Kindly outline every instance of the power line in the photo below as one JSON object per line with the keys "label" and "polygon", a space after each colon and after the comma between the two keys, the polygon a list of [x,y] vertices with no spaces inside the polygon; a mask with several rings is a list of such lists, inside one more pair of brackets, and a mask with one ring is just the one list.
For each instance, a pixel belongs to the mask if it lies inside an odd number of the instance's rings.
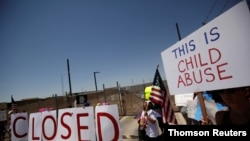
{"label": "power line", "polygon": [[231,0],[227,0],[223,7],[219,13],[218,15],[220,15],[222,13],[229,2]]}
{"label": "power line", "polygon": [[203,22],[203,25],[205,25],[207,21],[207,20],[215,6],[217,2],[217,0],[216,0],[212,6],[208,14]]}
{"label": "power line", "polygon": [[[219,13],[218,15],[222,14],[228,4],[229,4],[230,0],[227,0],[223,7]],[[240,2],[238,1],[243,1],[241,0],[235,0],[230,2],[234,4]]]}

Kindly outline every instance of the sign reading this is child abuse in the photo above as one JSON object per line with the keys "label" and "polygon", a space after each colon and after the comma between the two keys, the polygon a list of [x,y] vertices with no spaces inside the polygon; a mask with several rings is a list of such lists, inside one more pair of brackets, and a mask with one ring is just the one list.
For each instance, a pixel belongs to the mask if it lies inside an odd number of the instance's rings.
{"label": "sign reading this is child abuse", "polygon": [[211,90],[246,86],[250,85],[249,73],[250,67],[250,38],[250,13],[246,1],[242,1],[210,22],[200,28],[196,31],[180,41],[165,50],[161,54],[169,90],[171,95]]}
{"label": "sign reading this is child abuse", "polygon": [[96,106],[94,115],[94,109],[92,106],[83,108],[82,107],[76,108],[70,108],[62,109],[58,110],[58,115],[56,110],[43,112],[31,113],[28,118],[28,113],[19,113],[11,115],[11,136],[12,140],[16,140],[43,141],[79,141],[92,141],[99,140],[97,141],[112,140],[122,140],[118,109],[117,105],[106,105],[104,106]]}

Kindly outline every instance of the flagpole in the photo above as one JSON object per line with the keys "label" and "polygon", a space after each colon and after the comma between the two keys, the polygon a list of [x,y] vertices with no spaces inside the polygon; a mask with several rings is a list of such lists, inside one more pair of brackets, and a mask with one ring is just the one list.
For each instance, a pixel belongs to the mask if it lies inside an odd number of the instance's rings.
{"label": "flagpole", "polygon": [[[153,81],[151,92],[149,97],[150,101],[155,102],[153,103],[159,104],[161,105],[162,115],[164,125],[168,125],[169,123],[178,124],[177,120],[175,116],[174,110],[172,104],[169,92],[169,90],[165,88],[164,83],[160,75],[158,68],[159,68],[159,64],[158,63],[155,74]],[[164,131],[166,129],[168,128],[164,127]]]}

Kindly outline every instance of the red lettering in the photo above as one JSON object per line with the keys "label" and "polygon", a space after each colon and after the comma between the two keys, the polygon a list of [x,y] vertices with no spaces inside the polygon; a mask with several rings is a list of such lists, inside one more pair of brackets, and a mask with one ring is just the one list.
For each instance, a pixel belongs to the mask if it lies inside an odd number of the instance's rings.
{"label": "red lettering", "polygon": [[90,115],[87,113],[83,113],[81,114],[77,114],[77,125],[78,129],[77,127],[78,131],[78,140],[81,141],[82,141],[81,137],[81,133],[80,130],[82,129],[86,129],[84,130],[88,129],[88,126],[80,126],[80,118],[82,117],[86,117]]}
{"label": "red lettering", "polygon": [[187,70],[185,69],[181,69],[181,62],[183,65],[184,61],[182,60],[180,60],[178,64],[178,68],[179,72],[185,72]]}
{"label": "red lettering", "polygon": [[114,136],[112,140],[113,141],[117,141],[119,137],[119,128],[117,123],[113,116],[107,113],[104,113],[101,112],[97,113],[97,120],[96,118],[97,122],[98,132],[99,137],[99,141],[103,141],[102,135],[101,132],[101,124],[100,120],[101,116],[105,116],[110,119],[113,124],[114,128]]}
{"label": "red lettering", "polygon": [[208,65],[208,63],[202,63],[202,61],[200,53],[197,55],[199,56],[200,64],[201,67],[204,66]]}
{"label": "red lettering", "polygon": [[202,77],[201,70],[199,70],[199,76],[200,80],[197,80],[197,78],[194,71],[193,70],[193,75],[194,81],[198,84],[202,82]]}
{"label": "red lettering", "polygon": [[195,54],[194,56],[194,59],[196,68],[198,68],[197,58]]}
{"label": "red lettering", "polygon": [[34,133],[35,131],[34,132],[35,127],[34,126],[34,122],[35,118],[33,116],[32,121],[32,140],[40,140],[40,137],[35,137]]}
{"label": "red lettering", "polygon": [[211,79],[206,79],[206,82],[213,82],[215,79],[215,77],[213,73],[209,73],[208,71],[213,69],[209,68],[206,68],[204,71],[204,74],[208,76],[211,76]]}
{"label": "red lettering", "polygon": [[187,66],[191,65],[191,69],[195,68],[194,67],[193,64],[192,57],[189,57],[189,61],[188,59],[185,59],[186,63],[187,70],[189,70],[189,67]]}
{"label": "red lettering", "polygon": [[191,78],[190,79],[190,74],[189,73],[186,73],[184,74],[185,78],[187,87],[188,86],[192,85],[193,82]]}
{"label": "red lettering", "polygon": [[[27,130],[23,135],[23,132],[20,133],[19,129],[23,127],[19,127],[26,121],[27,123],[27,115],[24,117],[21,116],[13,117],[12,130],[13,128],[13,136],[20,138],[27,137],[28,133],[27,131],[30,131],[28,139],[33,141],[42,139],[45,140],[69,140],[70,138],[75,139],[79,141],[83,141],[80,134],[84,134],[81,131],[84,129],[86,132],[86,129],[90,129],[89,127],[89,123],[84,123],[87,125],[80,125],[81,123],[79,122],[84,121],[81,117],[85,117],[90,118],[88,113],[84,113],[80,112],[74,116],[73,115],[73,113],[69,112],[65,112],[61,114],[60,115],[60,116],[57,123],[57,118],[58,117],[54,116],[54,112],[52,115],[48,114],[44,115],[45,113],[41,114],[40,116],[40,113],[35,114],[35,116],[31,115],[30,116],[30,123],[29,128],[30,126],[31,130]],[[111,121],[110,127],[108,128],[108,132],[112,127],[113,133],[112,131],[112,136],[110,140],[118,140],[119,138],[120,132],[119,125],[115,118],[109,113],[105,113],[105,111],[103,112],[97,113],[97,118],[96,116],[95,121],[98,123],[97,126],[98,129],[96,134],[100,135],[99,138],[101,141],[107,139],[103,139],[103,137],[101,133],[102,131],[104,132],[101,127],[101,121],[102,117],[106,118]],[[78,134],[78,138],[77,138],[71,125],[67,120],[70,119],[71,122],[73,117],[76,117],[76,126]],[[57,128],[58,128],[57,124],[68,131],[65,132],[63,130],[61,135],[59,136]],[[36,131],[37,128],[40,132],[36,135],[37,129]],[[93,139],[96,139],[96,136],[92,136]],[[40,125],[41,123],[41,126],[37,126],[37,122]],[[94,123],[90,123],[91,126]],[[41,115],[42,115],[43,118],[41,118]],[[36,116],[39,116],[39,117],[36,118]],[[93,134],[91,133],[91,135],[95,135]]]}
{"label": "red lettering", "polygon": [[61,117],[61,122],[62,126],[66,128],[68,132],[68,134],[66,135],[61,135],[61,138],[66,139],[68,139],[71,135],[71,131],[72,133],[70,126],[65,123],[63,119],[65,116],[69,116],[72,117],[72,113],[66,112],[67,113],[63,113]]}
{"label": "red lettering", "polygon": [[224,63],[219,65],[218,64],[217,69],[219,77],[220,80],[229,79],[233,77],[234,76],[230,75],[222,77],[222,73],[227,71],[223,69],[224,70],[220,69],[220,68],[228,64],[229,63]]}
{"label": "red lettering", "polygon": [[[14,119],[13,124],[13,132],[15,137],[21,138],[27,136],[27,133],[25,133],[21,135],[16,132],[16,127],[15,129],[17,121],[22,119],[23,120],[27,121],[26,120],[26,118],[24,117],[18,117]],[[22,121],[20,121],[20,122],[21,122]]]}
{"label": "red lettering", "polygon": [[[196,57],[196,55],[192,56],[191,55],[188,59],[180,60],[178,64],[178,68],[179,72],[183,73],[183,72],[196,68],[207,66],[208,64],[207,62],[203,62],[201,56],[200,52]],[[211,58],[210,61],[212,60]],[[199,66],[198,64],[199,62]]]}
{"label": "red lettering", "polygon": [[183,84],[185,87],[186,85],[181,76],[179,74],[178,83],[178,89],[180,86],[180,84]]}
{"label": "red lettering", "polygon": [[[44,118],[42,122],[42,132],[44,136],[45,139],[48,140],[53,140],[55,138],[57,131],[56,121],[53,116],[49,115],[45,117]],[[51,119],[51,121],[52,121],[54,126],[54,130],[52,131],[54,131],[51,137],[49,137],[46,135],[44,125],[45,127],[45,123],[47,119]]]}
{"label": "red lettering", "polygon": [[[178,64],[178,69],[180,73],[178,77],[178,83],[177,85],[179,89],[182,86],[186,87],[195,84],[199,84],[204,82],[202,81],[209,82],[214,82],[217,76],[219,80],[221,80],[230,79],[234,77],[231,75],[226,75],[226,69],[222,68],[227,65],[229,64],[227,63],[222,63],[218,64],[218,63],[221,59],[222,56],[220,50],[216,48],[210,48],[209,50],[208,48],[208,53],[209,61],[211,62],[206,62],[204,61],[205,59],[202,60],[201,54],[199,53],[196,55],[190,56],[188,59],[180,60]],[[216,67],[213,67],[214,71],[212,71],[212,68],[208,66],[209,64],[214,66]],[[199,69],[194,71],[191,70],[195,68]],[[212,65],[214,64],[216,64],[216,65]]]}
{"label": "red lettering", "polygon": [[[219,50],[215,48],[212,48],[208,50],[209,54],[209,56],[211,64],[214,64],[218,62],[221,58],[221,54]],[[216,59],[212,57],[216,56],[216,52],[217,54],[217,58]],[[212,56],[212,50],[214,52]]]}
{"label": "red lettering", "polygon": [[[207,82],[211,82],[215,81],[215,79],[217,75],[214,75],[217,73],[212,73],[212,69],[213,68],[209,67],[202,70],[200,68],[196,74],[194,71],[188,72],[190,73],[185,73],[181,75],[178,76],[178,85],[177,83],[178,89],[181,85],[185,86],[189,86],[195,84],[199,84],[203,82],[205,80]],[[230,75],[222,76],[222,74],[226,72],[226,70],[221,68],[229,63],[224,63],[216,66],[218,77],[219,80],[229,79],[233,77],[234,76]],[[215,70],[214,72],[216,72]]]}

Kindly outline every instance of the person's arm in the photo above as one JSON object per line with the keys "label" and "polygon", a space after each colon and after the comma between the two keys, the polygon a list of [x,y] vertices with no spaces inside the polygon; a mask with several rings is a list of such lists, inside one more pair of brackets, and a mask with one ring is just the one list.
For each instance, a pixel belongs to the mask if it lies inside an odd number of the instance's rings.
{"label": "person's arm", "polygon": [[141,127],[145,127],[146,125],[145,113],[147,112],[143,111],[142,111],[140,119],[138,120],[139,124]]}
{"label": "person's arm", "polygon": [[145,112],[145,115],[148,121],[154,124],[156,123],[156,119],[154,115],[153,114],[149,114],[149,116],[147,112]]}

